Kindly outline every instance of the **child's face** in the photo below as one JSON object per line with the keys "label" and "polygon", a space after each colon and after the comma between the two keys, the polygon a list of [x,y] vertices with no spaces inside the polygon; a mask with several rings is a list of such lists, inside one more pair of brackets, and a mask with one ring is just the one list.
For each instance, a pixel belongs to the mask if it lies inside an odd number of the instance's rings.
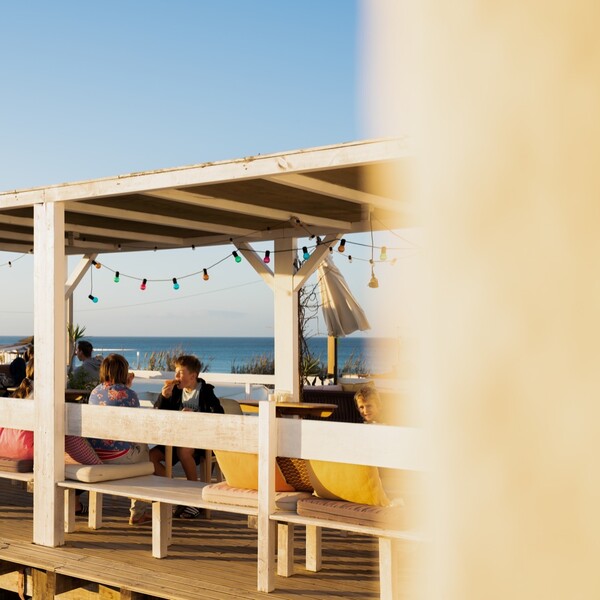
{"label": "child's face", "polygon": [[185,367],[177,364],[175,372],[175,377],[178,381],[178,387],[181,389],[186,388],[190,389],[196,387],[197,374],[190,371]]}
{"label": "child's face", "polygon": [[376,420],[378,416],[379,412],[379,404],[371,398],[361,399],[357,400],[357,407],[361,415],[365,422],[372,422]]}

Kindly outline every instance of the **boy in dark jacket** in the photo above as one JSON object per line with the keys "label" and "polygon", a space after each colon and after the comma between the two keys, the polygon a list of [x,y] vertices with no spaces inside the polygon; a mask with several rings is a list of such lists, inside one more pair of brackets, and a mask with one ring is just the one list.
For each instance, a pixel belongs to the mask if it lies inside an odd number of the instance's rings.
{"label": "boy in dark jacket", "polygon": [[[166,381],[155,407],[160,409],[184,411],[219,413],[225,413],[214,392],[214,387],[198,377],[202,367],[199,360],[195,356],[189,355],[182,355],[175,360],[175,379]],[[203,451],[194,448],[174,447],[173,462],[181,462],[184,471],[188,480],[197,480],[197,464],[204,455]],[[150,458],[154,464],[155,474],[165,476],[165,470],[163,463],[165,459],[165,446],[155,446],[150,452]],[[199,511],[193,507],[177,507],[174,515],[188,518],[192,518],[198,515]]]}

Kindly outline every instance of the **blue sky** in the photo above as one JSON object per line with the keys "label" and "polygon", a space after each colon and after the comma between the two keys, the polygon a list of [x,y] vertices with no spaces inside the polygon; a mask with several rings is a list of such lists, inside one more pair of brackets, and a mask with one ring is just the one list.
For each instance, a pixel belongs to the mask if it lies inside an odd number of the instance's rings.
{"label": "blue sky", "polygon": [[[360,4],[352,0],[305,0],[298,2],[223,0],[218,2],[178,0],[133,2],[110,0],[93,3],[59,0],[52,3],[33,1],[0,4],[3,91],[0,97],[0,190],[16,189],[345,142],[370,137],[362,125]],[[168,283],[153,285],[140,293],[139,284],[124,278],[116,285],[106,268],[93,272],[93,289],[100,302],[94,305],[87,299],[92,284],[86,275],[75,296],[75,321],[86,326],[89,335],[273,335],[271,292],[249,265],[227,261],[211,273],[210,283],[198,277],[180,280],[181,288],[176,293]],[[123,273],[156,279],[190,274],[230,253],[231,247],[218,248],[100,256],[98,260]],[[25,335],[32,332],[32,257],[0,252],[0,274],[6,283],[0,313],[0,335]],[[398,275],[398,269],[383,265],[378,292],[368,289],[369,263],[341,258],[337,262],[360,303],[368,310],[374,293],[385,293],[385,280]],[[393,236],[379,234],[376,243],[407,246]],[[373,335],[389,333],[389,324],[379,323],[372,317]],[[354,247],[354,255],[368,257],[368,248]],[[357,242],[366,242],[365,237],[351,236]],[[326,334],[321,324],[316,332]]]}

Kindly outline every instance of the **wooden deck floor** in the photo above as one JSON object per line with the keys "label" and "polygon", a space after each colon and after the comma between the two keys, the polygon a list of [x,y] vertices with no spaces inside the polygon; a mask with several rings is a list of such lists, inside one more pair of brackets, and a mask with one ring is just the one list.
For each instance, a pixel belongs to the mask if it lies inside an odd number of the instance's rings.
{"label": "wooden deck floor", "polygon": [[[172,544],[167,558],[158,560],[151,557],[151,525],[131,527],[127,523],[128,503],[125,499],[106,497],[104,504],[104,527],[97,531],[88,530],[86,519],[78,517],[77,531],[66,535],[66,546],[53,549],[32,545],[32,495],[8,480],[0,480],[0,574],[0,589],[16,589],[18,572],[12,572],[6,561],[65,576],[74,588],[56,596],[63,599],[123,598],[118,589],[126,588],[144,596],[132,594],[130,598],[165,598],[176,600],[261,598],[299,600],[324,600],[329,598],[368,599],[379,598],[377,543],[373,538],[326,530],[323,534],[323,569],[318,573],[309,573],[303,569],[303,543],[298,544],[295,573],[291,578],[277,577],[275,591],[267,595],[256,591],[256,559],[257,531],[248,528],[244,517],[214,511],[210,519],[174,520]],[[401,557],[398,573],[399,581],[407,584],[418,550],[410,543],[401,546]],[[85,582],[96,578],[103,584]]]}

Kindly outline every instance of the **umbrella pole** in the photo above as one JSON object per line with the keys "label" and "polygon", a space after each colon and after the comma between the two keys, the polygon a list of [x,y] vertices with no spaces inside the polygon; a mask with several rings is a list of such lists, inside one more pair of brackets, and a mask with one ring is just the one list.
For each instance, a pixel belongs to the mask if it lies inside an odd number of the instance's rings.
{"label": "umbrella pole", "polygon": [[328,336],[327,351],[328,361],[328,365],[327,369],[328,373],[328,377],[333,377],[333,383],[337,385],[338,375],[338,338],[333,336]]}

